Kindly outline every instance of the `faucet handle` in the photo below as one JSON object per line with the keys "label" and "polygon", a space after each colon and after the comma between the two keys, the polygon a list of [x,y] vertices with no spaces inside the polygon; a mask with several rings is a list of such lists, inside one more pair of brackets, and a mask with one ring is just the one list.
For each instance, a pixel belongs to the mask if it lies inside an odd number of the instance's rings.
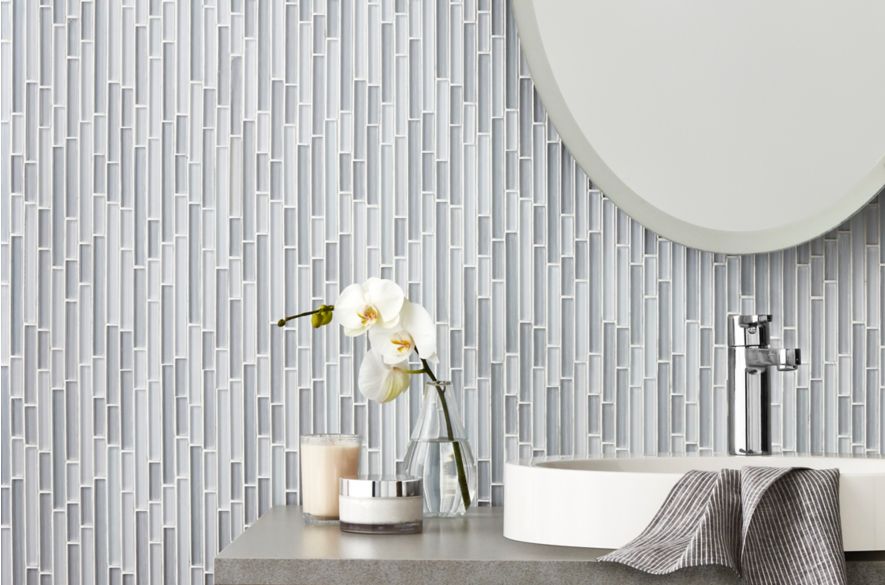
{"label": "faucet handle", "polygon": [[770,338],[769,333],[769,324],[772,320],[772,315],[768,314],[748,314],[744,315],[731,315],[729,321],[728,342],[730,347],[768,347]]}
{"label": "faucet handle", "polygon": [[741,327],[749,328],[758,326],[763,323],[770,323],[772,320],[772,314],[748,314],[746,315],[736,315],[738,323]]}

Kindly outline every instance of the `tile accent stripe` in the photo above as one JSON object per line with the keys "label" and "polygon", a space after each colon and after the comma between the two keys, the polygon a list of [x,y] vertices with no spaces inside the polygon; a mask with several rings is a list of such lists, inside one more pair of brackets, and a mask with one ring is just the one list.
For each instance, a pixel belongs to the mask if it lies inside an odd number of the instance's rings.
{"label": "tile accent stripe", "polygon": [[368,440],[367,468],[391,472],[402,457],[419,407],[419,388],[387,407],[365,402],[354,383],[365,342],[301,326],[280,331],[269,325],[279,315],[333,298],[343,285],[375,275],[397,279],[440,323],[441,368],[462,389],[466,426],[479,462],[479,502],[501,504],[504,460],[533,454],[708,453],[725,449],[726,313],[771,311],[775,341],[801,347],[810,365],[773,379],[773,442],[783,452],[879,453],[882,449],[883,265],[883,206],[878,198],[840,228],[810,243],[773,254],[738,257],[701,252],[665,241],[629,219],[591,185],[561,143],[534,89],[505,0],[330,0],[326,1],[0,0],[0,583],[212,583],[213,556],[272,504],[298,501],[298,434],[317,431],[358,431]]}

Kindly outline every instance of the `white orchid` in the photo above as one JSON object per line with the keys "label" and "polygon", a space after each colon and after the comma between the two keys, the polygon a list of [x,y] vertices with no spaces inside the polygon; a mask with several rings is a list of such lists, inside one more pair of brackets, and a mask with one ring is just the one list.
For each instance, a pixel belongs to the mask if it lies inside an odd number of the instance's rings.
{"label": "white orchid", "polygon": [[414,350],[422,360],[436,360],[437,346],[435,324],[430,314],[425,308],[406,299],[402,289],[394,281],[372,277],[361,284],[357,283],[347,286],[340,294],[334,305],[321,305],[315,309],[280,319],[277,325],[284,326],[289,320],[310,315],[313,327],[318,328],[326,325],[333,319],[342,326],[346,336],[356,336],[368,331],[371,348],[364,358],[359,370],[358,385],[360,390],[368,399],[384,402],[392,400],[409,388],[411,374],[431,373],[428,365],[419,369],[409,369],[408,359]]}
{"label": "white orchid", "polygon": [[380,354],[374,350],[369,350],[363,360],[359,370],[358,385],[359,390],[366,398],[383,403],[395,399],[410,386],[410,373],[407,362],[403,361],[394,365],[385,364]]}
{"label": "white orchid", "polygon": [[345,288],[340,294],[334,306],[334,318],[343,328],[346,336],[356,336],[376,327],[387,328],[396,327],[399,323],[401,310],[405,301],[405,297],[401,288],[394,281],[372,277],[362,284],[353,284]]}
{"label": "white orchid", "polygon": [[[368,331],[371,345],[361,364],[358,377],[358,389],[368,399],[383,403],[395,399],[410,386],[411,375],[426,374],[433,382],[437,380],[427,361],[436,360],[437,344],[434,321],[426,309],[407,300],[400,286],[390,280],[372,277],[362,284],[353,284],[343,289],[334,305],[321,304],[316,308],[281,318],[276,324],[283,328],[289,321],[310,316],[313,328],[318,329],[327,325],[333,320],[341,325],[346,336],[356,336]],[[471,500],[459,444],[455,442],[453,450],[464,509],[470,506]],[[410,370],[408,360],[413,350],[417,352],[423,367]],[[452,426],[446,414],[447,438],[454,442]],[[439,398],[447,414],[445,393],[440,392]]]}
{"label": "white orchid", "polygon": [[388,329],[372,328],[369,332],[369,337],[372,348],[380,354],[384,362],[389,365],[395,365],[407,359],[412,351],[416,349],[419,357],[428,360],[436,360],[437,346],[435,324],[430,314],[424,307],[406,300],[402,307],[398,326]]}

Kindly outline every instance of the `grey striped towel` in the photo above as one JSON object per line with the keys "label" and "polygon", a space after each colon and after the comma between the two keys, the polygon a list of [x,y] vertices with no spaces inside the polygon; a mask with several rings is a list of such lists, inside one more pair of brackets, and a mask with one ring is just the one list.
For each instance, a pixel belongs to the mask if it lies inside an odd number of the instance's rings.
{"label": "grey striped towel", "polygon": [[682,568],[706,565],[722,565],[740,573],[748,585],[845,585],[846,578],[839,509],[839,469],[816,470],[800,468],[745,467],[739,471],[728,469],[717,472],[689,471],[674,487],[648,527],[632,541],[620,549],[599,558],[600,561],[620,563],[651,574],[667,574]]}

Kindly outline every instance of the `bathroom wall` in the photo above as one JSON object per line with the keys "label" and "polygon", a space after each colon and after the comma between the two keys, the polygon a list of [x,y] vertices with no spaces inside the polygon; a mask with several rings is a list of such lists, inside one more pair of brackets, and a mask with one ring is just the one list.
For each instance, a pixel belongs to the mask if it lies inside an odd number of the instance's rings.
{"label": "bathroom wall", "polygon": [[[794,374],[775,375],[774,440],[782,452],[878,453],[882,450],[883,259],[885,207],[877,199],[844,226],[815,241],[783,252],[743,257],[716,255],[671,244],[631,221],[589,183],[562,145],[536,95],[504,1],[154,1],[33,2],[0,0],[0,521],[0,580],[4,583],[211,583],[213,556],[270,506],[298,500],[298,433],[356,431],[368,438],[370,470],[391,472],[402,457],[421,401],[417,380],[410,394],[382,408],[361,398],[353,381],[367,343],[300,323],[283,331],[270,325],[278,316],[333,300],[341,287],[375,274],[397,280],[438,319],[442,353],[439,370],[462,390],[467,426],[479,461],[480,503],[501,504],[504,460],[541,454],[708,453],[725,449],[726,313],[772,312],[777,343],[800,346],[810,364]],[[759,213],[736,205],[728,213]]]}

